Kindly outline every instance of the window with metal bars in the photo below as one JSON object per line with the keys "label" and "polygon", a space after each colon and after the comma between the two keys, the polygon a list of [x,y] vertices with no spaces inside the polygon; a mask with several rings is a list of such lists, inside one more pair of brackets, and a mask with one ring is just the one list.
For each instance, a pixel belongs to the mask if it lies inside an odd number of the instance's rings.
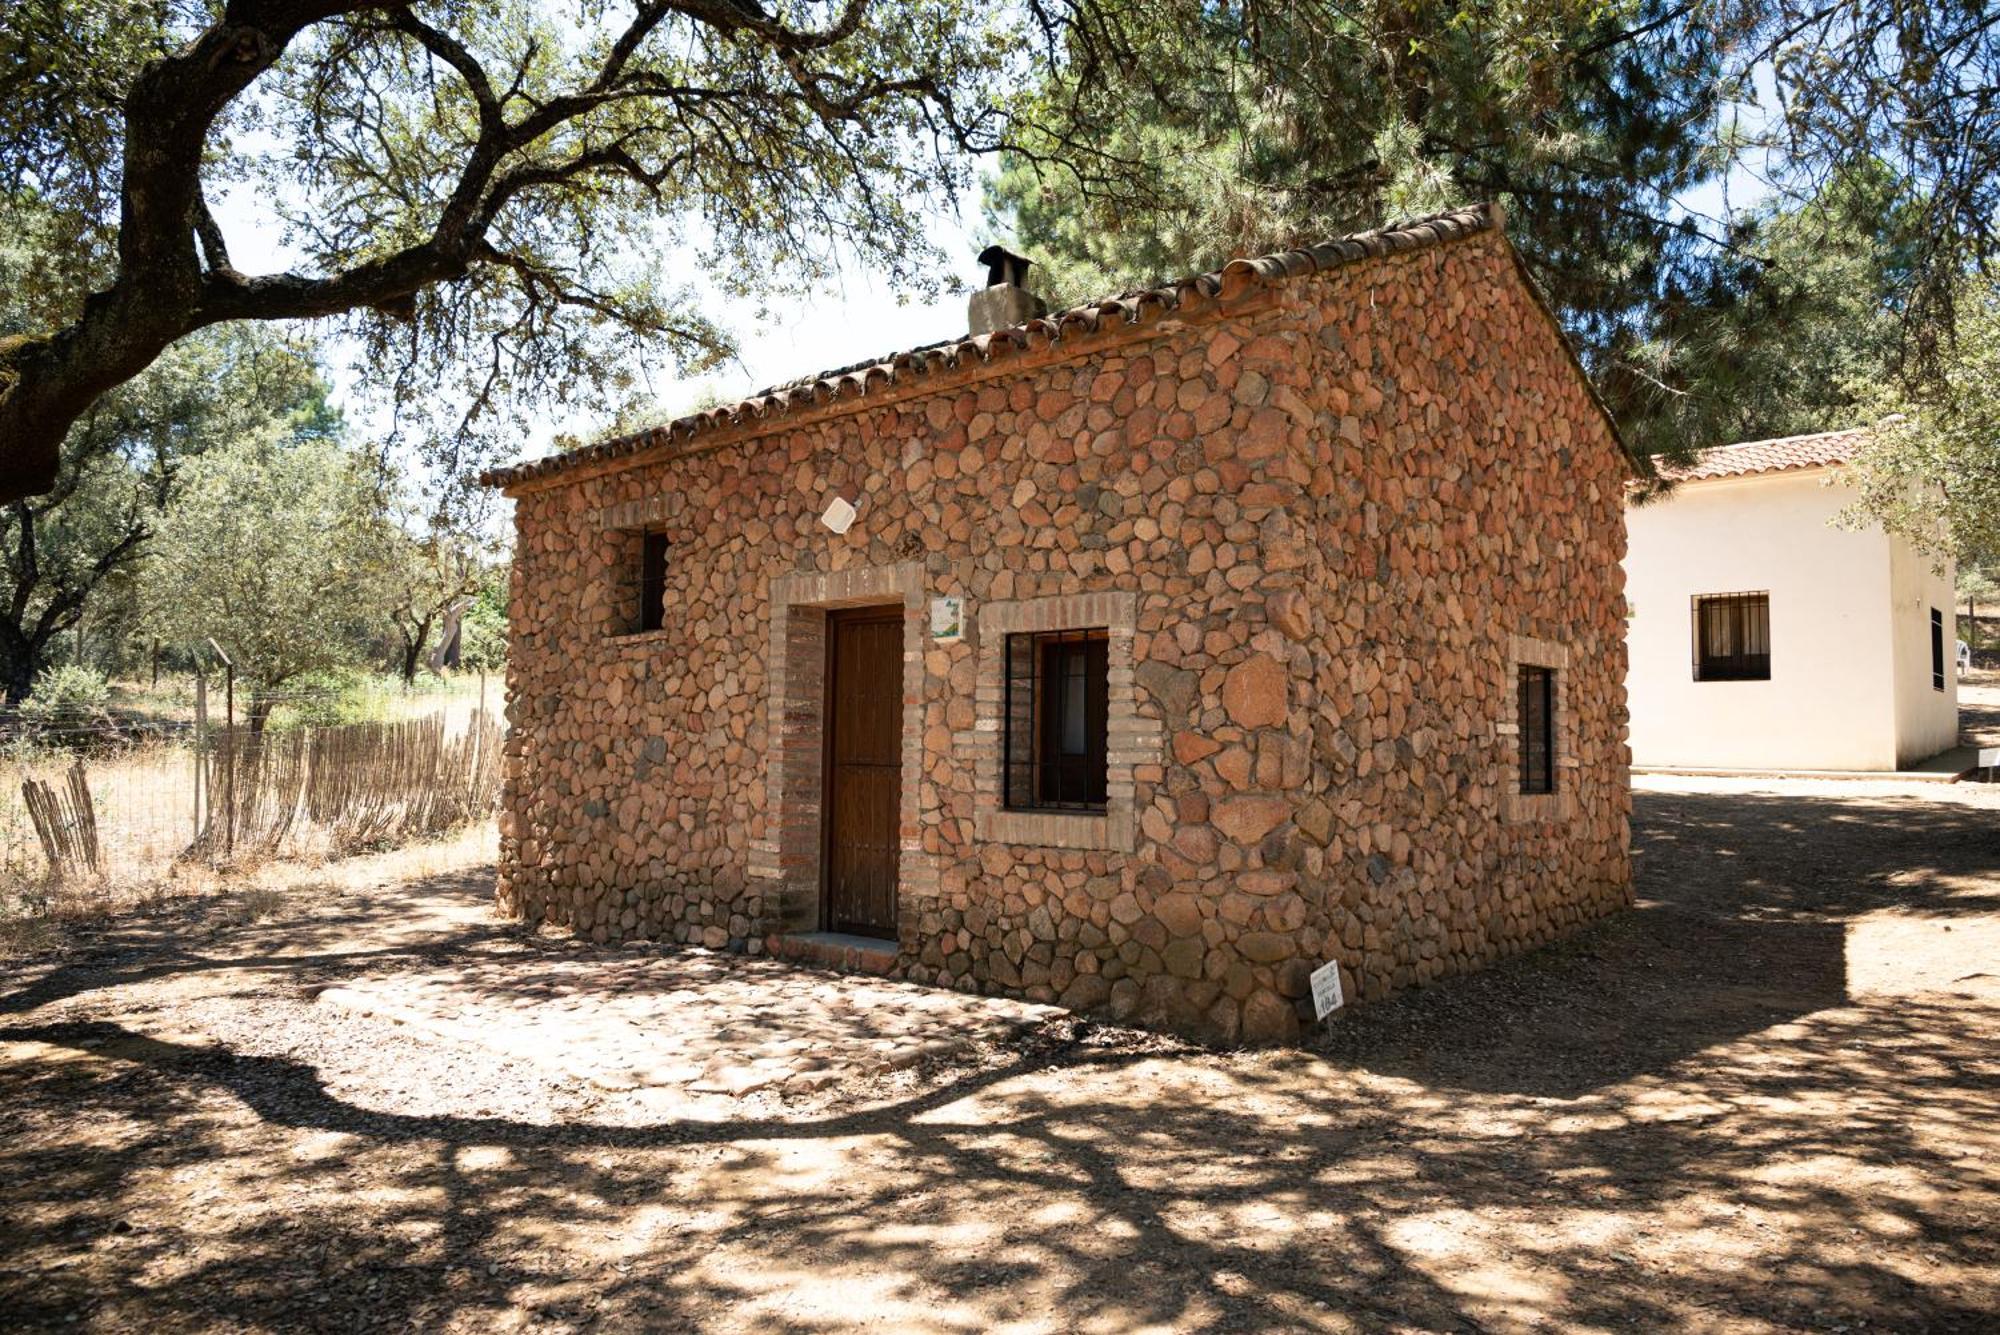
{"label": "window with metal bars", "polygon": [[1518,683],[1518,729],[1520,744],[1520,792],[1524,794],[1547,794],[1555,792],[1555,669],[1538,666],[1520,666]]}
{"label": "window with metal bars", "polygon": [[668,545],[665,533],[646,531],[639,535],[637,586],[637,614],[633,623],[635,633],[661,630],[664,623],[664,598],[666,583]]}
{"label": "window with metal bars", "polygon": [[1944,626],[1941,610],[1930,608],[1931,665],[1933,688],[1941,692],[1945,689],[1946,675],[1944,645]]}
{"label": "window with metal bars", "polygon": [[1747,592],[1721,595],[1697,595],[1692,601],[1695,681],[1770,680],[1769,592]]}
{"label": "window with metal bars", "polygon": [[1004,756],[1004,806],[1019,810],[1105,810],[1108,793],[1108,631],[1101,628],[1007,635],[1006,641]]}

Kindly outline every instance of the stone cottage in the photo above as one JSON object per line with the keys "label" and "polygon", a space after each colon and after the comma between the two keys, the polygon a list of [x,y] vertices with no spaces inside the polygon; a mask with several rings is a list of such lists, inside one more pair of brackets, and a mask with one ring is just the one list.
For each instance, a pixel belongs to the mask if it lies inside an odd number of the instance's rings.
{"label": "stone cottage", "polygon": [[637,434],[488,474],[517,503],[499,899],[507,910],[605,940],[655,939],[818,958],[944,986],[1024,996],[1230,1040],[1283,1040],[1311,1018],[1308,975],[1335,961],[1347,999],[1375,999],[1544,942],[1629,900],[1621,555],[1627,455],[1489,206],[1279,254],[1045,317],[1018,284],[1023,262],[997,251],[970,337],[819,377]]}

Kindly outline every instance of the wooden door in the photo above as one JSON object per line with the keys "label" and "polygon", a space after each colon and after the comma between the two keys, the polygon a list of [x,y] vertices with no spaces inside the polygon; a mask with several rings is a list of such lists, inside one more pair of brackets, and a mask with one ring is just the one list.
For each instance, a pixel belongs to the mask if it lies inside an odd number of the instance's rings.
{"label": "wooden door", "polygon": [[824,926],[830,930],[895,939],[900,811],[904,609],[895,606],[833,613],[829,616],[825,779],[824,792]]}

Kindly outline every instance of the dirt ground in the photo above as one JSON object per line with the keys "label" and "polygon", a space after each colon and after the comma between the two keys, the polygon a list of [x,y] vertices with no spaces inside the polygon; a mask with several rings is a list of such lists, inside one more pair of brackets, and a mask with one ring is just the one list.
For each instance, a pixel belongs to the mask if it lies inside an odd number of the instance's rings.
{"label": "dirt ground", "polygon": [[[1215,1053],[1066,1018],[1044,1019],[988,1043],[792,1096],[763,1089],[724,1120],[683,1116],[490,1045],[324,1002],[321,992],[478,962],[492,974],[594,956],[493,919],[482,865],[405,879],[365,862],[283,898],[259,921],[218,899],[168,903],[122,920],[68,954],[0,965],[0,1325],[59,1330],[823,1331],[1448,1330],[1995,1330],[2000,1310],[2000,786],[1650,779],[1636,802],[1640,905],[1560,946],[1344,1017],[1309,1052]],[[685,994],[657,1023],[687,1024]]]}

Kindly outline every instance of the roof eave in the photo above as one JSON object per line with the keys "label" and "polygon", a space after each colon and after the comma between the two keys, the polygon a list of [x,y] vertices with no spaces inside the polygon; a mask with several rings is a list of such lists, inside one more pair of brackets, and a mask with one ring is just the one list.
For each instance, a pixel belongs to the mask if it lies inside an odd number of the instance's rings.
{"label": "roof eave", "polygon": [[[1170,313],[1190,314],[1232,304],[1253,291],[1356,263],[1419,251],[1493,231],[1505,239],[1504,210],[1498,204],[1481,204],[1313,246],[1231,261],[1217,271],[1075,307],[997,331],[932,348],[894,354],[875,364],[795,383],[774,392],[694,414],[576,450],[482,472],[479,483],[514,494],[525,485],[596,464],[695,443],[696,437],[780,418],[840,400],[864,398],[882,389],[1043,348],[1065,347],[1080,355],[1107,334],[1155,323]],[[1631,467],[1633,460],[1607,410],[1577,362],[1577,370]],[[1554,318],[1510,242],[1507,247],[1536,303],[1553,322]],[[1575,352],[1557,324],[1554,329],[1574,363]]]}

